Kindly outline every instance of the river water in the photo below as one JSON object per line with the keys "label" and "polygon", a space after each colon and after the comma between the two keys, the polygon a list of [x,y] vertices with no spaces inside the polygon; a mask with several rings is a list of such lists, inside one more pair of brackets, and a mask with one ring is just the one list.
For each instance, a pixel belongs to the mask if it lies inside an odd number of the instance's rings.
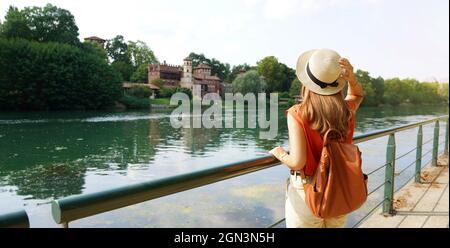
{"label": "river water", "polygon": [[[259,129],[177,129],[170,127],[169,110],[113,113],[107,112],[0,112],[0,213],[24,208],[30,217],[31,227],[57,227],[50,215],[50,201],[72,195],[84,194],[207,168],[266,155],[268,150],[278,145],[287,146],[286,118],[280,108],[278,137],[271,140],[259,139]],[[70,227],[266,227],[284,217],[284,192],[288,169],[283,165],[272,168],[180,193],[87,218],[70,223]],[[356,135],[424,120],[437,116],[448,114],[448,107],[397,107],[361,108],[357,114]],[[363,157],[365,171],[369,172],[384,163],[387,137],[359,144]],[[396,134],[398,156],[415,147],[417,128]],[[347,226],[351,226],[380,201],[383,188],[370,195],[369,201],[361,209],[350,216]],[[383,183],[384,174],[383,169],[371,175],[369,182],[369,191]],[[397,161],[397,172],[415,160],[415,151]],[[396,179],[397,188],[413,175],[413,165]],[[433,124],[424,127],[424,142],[432,138],[433,128]],[[441,123],[440,143],[444,139],[445,124]],[[431,149],[432,142],[428,142],[423,148],[424,154]],[[432,156],[429,152],[422,161],[428,162]]]}

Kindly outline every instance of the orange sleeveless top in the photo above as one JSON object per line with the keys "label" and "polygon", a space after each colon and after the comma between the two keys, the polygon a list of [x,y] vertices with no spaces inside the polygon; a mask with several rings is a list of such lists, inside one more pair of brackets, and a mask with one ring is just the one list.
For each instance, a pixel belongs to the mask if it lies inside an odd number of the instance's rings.
{"label": "orange sleeveless top", "polygon": [[[306,163],[304,169],[306,175],[310,176],[314,175],[315,170],[318,165],[320,158],[323,145],[323,140],[320,134],[316,131],[310,128],[308,121],[301,118],[299,111],[299,104],[293,106],[286,111],[286,116],[288,112],[299,122],[303,129],[305,135],[307,146],[306,159]],[[348,134],[345,140],[345,143],[352,143],[355,125],[355,113],[356,105],[351,101],[346,101],[348,106],[352,113],[352,117],[348,124]]]}

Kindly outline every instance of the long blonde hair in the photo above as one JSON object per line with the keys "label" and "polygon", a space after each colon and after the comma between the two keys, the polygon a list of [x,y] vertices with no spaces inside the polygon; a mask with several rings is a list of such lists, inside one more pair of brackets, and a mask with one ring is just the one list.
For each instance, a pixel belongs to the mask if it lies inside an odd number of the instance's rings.
{"label": "long blonde hair", "polygon": [[352,114],[347,105],[344,99],[343,91],[333,95],[319,95],[309,90],[304,86],[302,86],[301,94],[303,98],[303,101],[300,105],[300,112],[301,118],[308,121],[310,128],[318,132],[322,135],[331,128],[338,130],[343,138],[347,137],[348,129],[348,123],[352,116]]}

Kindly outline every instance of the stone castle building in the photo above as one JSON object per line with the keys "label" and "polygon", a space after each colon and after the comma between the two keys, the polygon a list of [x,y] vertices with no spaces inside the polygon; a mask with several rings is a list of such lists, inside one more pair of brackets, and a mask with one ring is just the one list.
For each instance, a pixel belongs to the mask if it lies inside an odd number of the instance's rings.
{"label": "stone castle building", "polygon": [[148,67],[148,82],[150,83],[156,79],[160,79],[164,81],[164,87],[170,88],[181,87],[193,90],[193,86],[198,86],[201,90],[201,96],[207,93],[221,93],[221,79],[215,75],[211,75],[211,67],[205,64],[200,64],[193,69],[192,60],[190,57],[184,59],[183,66],[169,65],[165,62],[161,64],[150,64]]}

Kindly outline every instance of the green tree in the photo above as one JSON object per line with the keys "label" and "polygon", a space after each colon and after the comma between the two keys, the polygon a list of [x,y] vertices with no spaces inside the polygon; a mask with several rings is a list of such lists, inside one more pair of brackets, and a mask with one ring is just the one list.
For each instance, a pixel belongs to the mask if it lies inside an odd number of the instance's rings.
{"label": "green tree", "polygon": [[254,93],[256,94],[264,91],[266,86],[265,82],[264,81],[260,76],[257,71],[253,70],[251,70],[242,75],[238,75],[232,84],[233,86],[233,91],[236,93],[241,93],[244,95],[247,93]]}
{"label": "green tree", "polygon": [[439,83],[435,82],[422,82],[424,83],[420,83],[420,91],[423,97],[420,103],[435,104],[442,103],[443,99],[439,96]]}
{"label": "green tree", "polygon": [[23,9],[23,13],[28,22],[29,27],[32,31],[33,37],[34,40],[42,42],[50,42],[50,41],[70,44],[73,45],[79,45],[80,42],[78,38],[78,28],[75,22],[75,18],[69,11],[50,4],[48,4],[42,8],[40,7],[27,7]]}
{"label": "green tree", "polygon": [[295,70],[282,63],[280,63],[281,68],[282,70],[281,79],[283,83],[281,84],[283,85],[281,90],[284,91],[288,91],[290,88],[292,83],[297,77],[295,73]]}
{"label": "green tree", "polygon": [[377,102],[375,90],[372,84],[372,79],[367,71],[359,70],[358,69],[355,73],[356,78],[361,85],[364,91],[364,99],[362,103],[363,106],[375,106],[378,104]]}
{"label": "green tree", "polygon": [[21,38],[43,42],[56,42],[65,43],[73,45],[79,45],[80,43],[78,36],[78,28],[75,22],[74,16],[67,10],[48,4],[43,7],[26,7],[22,10],[12,6],[10,6],[6,15],[2,30],[2,36],[9,38]]}
{"label": "green tree", "polygon": [[131,81],[133,82],[146,83],[148,82],[148,64],[141,64],[133,73],[131,77]]}
{"label": "green tree", "polygon": [[300,90],[301,92],[302,85],[298,78],[295,78],[292,82],[291,86],[289,90],[289,94],[291,97],[296,95],[300,95]]}
{"label": "green tree", "polygon": [[230,73],[225,80],[227,82],[232,83],[237,76],[238,75],[242,72],[240,71],[244,71],[246,72],[251,69],[251,66],[245,63],[239,65],[233,66]]}
{"label": "green tree", "polygon": [[438,93],[440,97],[443,102],[447,102],[448,104],[449,98],[449,83],[440,83],[438,89]]}
{"label": "green tree", "polygon": [[269,56],[262,59],[261,61],[257,62],[257,70],[259,74],[263,76],[267,84],[267,91],[270,92],[280,91],[282,88],[282,82],[279,80],[281,71],[279,65],[277,58],[273,56]]}
{"label": "green tree", "polygon": [[131,60],[130,55],[128,52],[128,46],[124,39],[123,35],[118,35],[113,38],[107,41],[106,48],[107,53],[109,57],[112,61],[120,61],[131,64]]}
{"label": "green tree", "polygon": [[401,80],[398,78],[395,78],[391,79],[385,80],[385,86],[384,99],[385,103],[387,103],[393,105],[397,105],[405,101],[406,97],[407,97],[405,87]]}
{"label": "green tree", "polygon": [[402,101],[415,104],[419,103],[423,101],[423,97],[422,86],[417,80],[413,79],[403,79],[402,81],[401,79],[402,88],[403,92],[402,93],[404,100]]}
{"label": "green tree", "polygon": [[18,38],[31,39],[33,35],[28,23],[27,19],[23,13],[16,7],[10,6],[5,17],[5,20],[0,31],[1,37],[12,38]]}
{"label": "green tree", "polygon": [[91,41],[84,41],[81,46],[81,47],[86,53],[90,53],[93,54],[106,61],[108,61],[108,57],[106,52],[102,47],[101,45],[95,42]]}
{"label": "green tree", "polygon": [[383,103],[383,98],[385,86],[384,79],[380,76],[376,78],[371,78],[372,85],[375,91],[376,103],[379,104]]}
{"label": "green tree", "polygon": [[157,63],[158,61],[156,57],[153,52],[145,42],[139,40],[135,42],[133,41],[128,41],[127,49],[128,57],[130,58],[131,62],[136,69],[140,67],[142,65],[146,65],[153,63]]}
{"label": "green tree", "polygon": [[113,62],[112,61],[111,65],[113,69],[121,75],[121,79],[125,81],[130,81],[132,73],[133,73],[133,67],[131,63],[129,63],[119,60],[117,60]]}
{"label": "green tree", "polygon": [[277,58],[273,56],[268,56],[257,62],[257,70],[259,74],[263,76],[267,84],[266,92],[281,92],[288,91],[291,86],[292,81],[295,79],[295,71],[292,69],[281,63],[279,63]]}
{"label": "green tree", "polygon": [[129,81],[134,71],[133,63],[132,65],[130,54],[128,50],[128,46],[124,39],[123,35],[117,35],[112,39],[107,42],[106,46],[106,50],[109,57],[112,61],[111,64],[114,70],[121,74],[123,80]]}

